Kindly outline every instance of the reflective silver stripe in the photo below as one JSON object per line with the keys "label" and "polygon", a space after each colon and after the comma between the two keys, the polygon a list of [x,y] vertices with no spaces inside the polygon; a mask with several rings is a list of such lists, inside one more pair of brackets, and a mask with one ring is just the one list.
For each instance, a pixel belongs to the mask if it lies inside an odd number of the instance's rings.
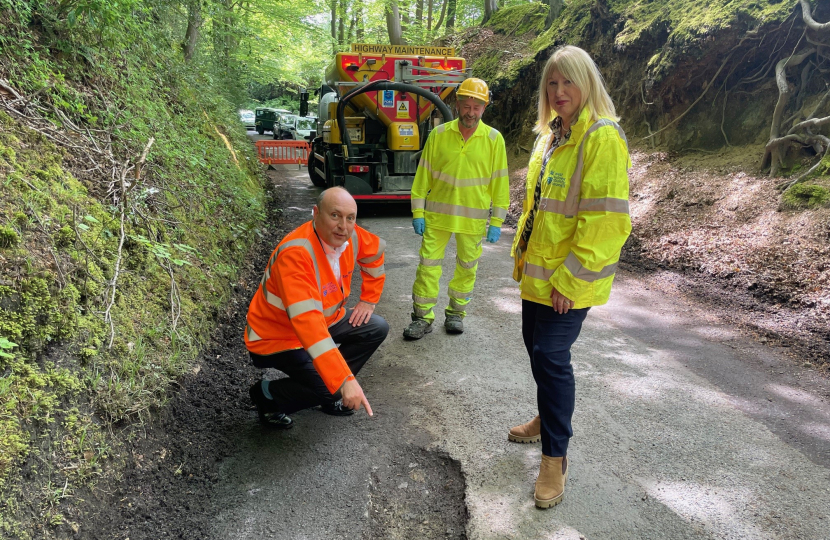
{"label": "reflective silver stripe", "polygon": [[423,304],[433,304],[437,303],[438,298],[429,298],[416,295],[413,292],[412,297],[412,299],[414,303]]}
{"label": "reflective silver stripe", "polygon": [[442,263],[442,259],[427,259],[423,257],[420,257],[420,265],[423,266],[440,266]]}
{"label": "reflective silver stripe", "polygon": [[376,255],[361,259],[356,262],[363,264],[367,264],[373,262],[377,260],[384,254],[386,245],[386,241],[382,239],[379,239],[379,247],[378,251]]}
{"label": "reflective silver stripe", "polygon": [[363,266],[360,266],[361,271],[362,271],[373,277],[379,277],[385,275],[385,265],[380,265],[382,266],[372,268]]}
{"label": "reflective silver stripe", "polygon": [[257,335],[250,325],[246,325],[247,334],[248,338],[248,341],[257,341],[262,339],[261,337]]}
{"label": "reflective silver stripe", "polygon": [[474,219],[487,219],[490,213],[489,209],[483,209],[473,208],[445,203],[441,203],[433,201],[427,201],[426,206],[426,211],[443,214],[469,218]]}
{"label": "reflective silver stripe", "polygon": [[324,339],[310,346],[307,350],[308,354],[314,359],[318,358],[325,353],[337,347],[331,336]]}
{"label": "reflective silver stripe", "polygon": [[317,280],[318,290],[321,290],[321,281],[318,263],[312,246],[308,239],[297,239],[286,242],[279,247],[277,253],[278,254],[290,247],[299,246],[297,247],[302,247],[308,252],[312,259],[316,280]]}
{"label": "reflective silver stripe", "polygon": [[568,194],[565,201],[563,215],[569,216],[573,216],[577,214],[579,207],[579,195],[581,188],[583,168],[584,168],[584,146],[587,139],[590,134],[599,129],[606,126],[610,126],[614,127],[620,136],[625,142],[627,148],[627,140],[622,129],[617,123],[607,119],[600,119],[588,128],[583,137],[579,147],[578,154],[577,164],[571,179]]}
{"label": "reflective silver stripe", "polygon": [[457,188],[478,186],[489,185],[493,177],[473,178],[457,178],[441,171],[434,171],[424,159],[421,165],[428,170],[433,179],[441,181]]}
{"label": "reflective silver stripe", "polygon": [[279,246],[277,251],[277,255],[286,249],[290,247],[299,246],[304,247],[307,249],[311,249],[311,245],[308,239],[297,239],[291,240],[286,242]]}
{"label": "reflective silver stripe", "polygon": [[473,292],[462,292],[455,290],[451,288],[448,288],[448,295],[451,299],[454,298],[464,300],[468,300],[471,296]]}
{"label": "reflective silver stripe", "polygon": [[272,266],[276,261],[278,253],[279,252],[275,251],[269,260],[268,267]]}
{"label": "reflective silver stripe", "polygon": [[627,138],[623,130],[619,124],[611,120],[603,119],[597,123],[601,122],[605,126],[610,125],[614,127],[620,137],[624,141],[627,150],[628,148]]}
{"label": "reflective silver stripe", "polygon": [[468,262],[461,261],[456,255],[456,260],[457,264],[463,268],[467,269],[471,269],[475,267],[477,265],[479,258],[476,259],[472,261],[466,261]]}
{"label": "reflective silver stripe", "polygon": [[549,198],[541,198],[539,205],[539,211],[544,212],[552,213],[561,215],[565,215],[565,201]]}
{"label": "reflective silver stripe", "polygon": [[508,176],[508,169],[501,169],[492,173],[491,178],[492,179],[500,178],[501,177]]}
{"label": "reflective silver stripe", "polygon": [[282,299],[278,296],[268,291],[267,287],[263,284],[261,288],[264,294],[266,301],[271,305],[281,310],[285,311],[285,307]]}
{"label": "reflective silver stripe", "polygon": [[413,199],[415,198],[411,199],[411,210],[423,210],[425,206],[425,199]]}
{"label": "reflective silver stripe", "polygon": [[580,200],[579,207],[579,212],[612,212],[624,214],[629,214],[629,200],[607,197],[603,198],[584,199]]}
{"label": "reflective silver stripe", "polygon": [[357,262],[358,252],[358,238],[357,231],[353,231],[351,238],[351,245],[353,252],[354,260],[354,264],[358,263]]}
{"label": "reflective silver stripe", "polygon": [[491,128],[491,130],[489,134],[489,137],[490,139],[495,141],[497,139],[499,132],[495,128]]}
{"label": "reflective silver stripe", "polygon": [[426,309],[418,308],[417,306],[413,306],[413,312],[416,317],[424,318],[425,317],[432,313],[432,308],[428,309]]}
{"label": "reflective silver stripe", "polygon": [[442,123],[434,129],[434,132],[438,133],[442,133],[446,130],[446,126],[447,124]]}
{"label": "reflective silver stripe", "polygon": [[262,283],[264,284],[266,281],[270,279],[271,275],[271,267],[275,264],[277,257],[277,252],[275,251],[272,255],[265,269],[264,275]]}
{"label": "reflective silver stripe", "polygon": [[337,313],[341,307],[343,305],[344,301],[342,301],[337,304],[328,308],[323,311],[323,315],[326,317],[329,317]]}
{"label": "reflective silver stripe", "polygon": [[600,271],[596,272],[588,269],[584,267],[573,253],[570,253],[563,264],[571,273],[575,278],[588,282],[593,282],[597,280],[613,276],[617,270],[618,263],[614,263],[606,266]]}
{"label": "reflective silver stripe", "polygon": [[291,304],[286,309],[289,319],[291,319],[304,313],[311,311],[323,312],[323,303],[313,299],[308,299]]}
{"label": "reflective silver stripe", "polygon": [[507,210],[503,208],[494,207],[492,210],[492,216],[503,220],[507,217]]}
{"label": "reflective silver stripe", "polygon": [[449,300],[449,305],[450,309],[457,311],[465,311],[465,306],[466,308],[467,304],[462,304],[458,302],[458,300],[451,297]]}
{"label": "reflective silver stripe", "polygon": [[535,265],[529,263],[525,263],[524,271],[524,275],[540,280],[549,281],[554,272],[554,270]]}

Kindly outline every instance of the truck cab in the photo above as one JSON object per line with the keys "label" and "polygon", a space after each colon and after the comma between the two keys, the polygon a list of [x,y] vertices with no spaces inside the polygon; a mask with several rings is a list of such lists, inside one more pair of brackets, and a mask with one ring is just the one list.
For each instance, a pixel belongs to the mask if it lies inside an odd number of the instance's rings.
{"label": "truck cab", "polygon": [[336,54],[334,63],[327,69],[324,82],[318,90],[319,102],[316,134],[312,140],[309,173],[312,182],[319,187],[343,186],[358,200],[394,200],[409,199],[421,151],[429,133],[439,122],[452,120],[452,114],[444,102],[467,76],[464,58],[456,57],[453,47],[444,47],[353,44],[350,51]]}

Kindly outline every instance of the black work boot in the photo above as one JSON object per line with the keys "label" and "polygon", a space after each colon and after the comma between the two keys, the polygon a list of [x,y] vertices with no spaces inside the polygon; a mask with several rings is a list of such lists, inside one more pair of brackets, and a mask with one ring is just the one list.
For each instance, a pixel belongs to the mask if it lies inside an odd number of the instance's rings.
{"label": "black work boot", "polygon": [[432,322],[425,319],[413,317],[412,321],[403,333],[404,338],[411,340],[417,340],[423,338],[426,334],[431,333],[433,329]]}
{"label": "black work boot", "polygon": [[284,413],[278,410],[276,404],[273,400],[266,397],[262,389],[262,380],[249,387],[249,394],[252,401],[256,407],[260,423],[264,426],[274,429],[283,430],[293,428],[293,420]]}
{"label": "black work boot", "polygon": [[463,323],[463,318],[459,315],[455,315],[447,314],[445,317],[445,321],[444,325],[447,333],[452,334],[460,334],[464,332]]}
{"label": "black work boot", "polygon": [[353,415],[355,411],[343,405],[342,400],[338,400],[333,403],[320,405],[320,410],[324,413],[335,416],[346,416]]}

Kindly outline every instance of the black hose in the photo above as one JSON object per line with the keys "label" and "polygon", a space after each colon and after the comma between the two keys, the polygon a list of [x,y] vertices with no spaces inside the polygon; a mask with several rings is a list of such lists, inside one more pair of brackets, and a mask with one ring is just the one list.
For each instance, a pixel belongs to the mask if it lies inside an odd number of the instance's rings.
{"label": "black hose", "polygon": [[[371,82],[348,93],[344,96],[338,104],[336,115],[341,143],[346,145],[346,151],[344,155],[344,160],[351,160],[353,155],[353,150],[351,142],[347,132],[345,117],[345,108],[349,101],[355,96],[369,91],[384,90],[391,90],[416,94],[425,98],[432,102],[439,110],[444,118],[444,122],[450,122],[453,118],[450,110],[440,97],[430,91],[418,86],[384,80],[377,80]],[[416,116],[420,113],[417,111]]]}

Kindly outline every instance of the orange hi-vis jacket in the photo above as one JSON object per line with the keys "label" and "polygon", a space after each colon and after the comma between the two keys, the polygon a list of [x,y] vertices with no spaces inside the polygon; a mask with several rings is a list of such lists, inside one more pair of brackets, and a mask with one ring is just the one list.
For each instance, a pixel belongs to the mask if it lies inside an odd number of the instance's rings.
{"label": "orange hi-vis jacket", "polygon": [[379,302],[385,280],[384,259],[385,241],[356,225],[347,247],[339,259],[342,287],[338,283],[313,226],[313,222],[309,221],[287,235],[278,245],[271,255],[260,285],[249,306],[245,336],[246,348],[256,355],[266,355],[302,348],[312,357],[314,366],[332,395],[353,375],[327,329],[341,320],[346,314],[345,300],[349,297],[352,274],[357,264],[362,273],[361,301],[372,304]]}

